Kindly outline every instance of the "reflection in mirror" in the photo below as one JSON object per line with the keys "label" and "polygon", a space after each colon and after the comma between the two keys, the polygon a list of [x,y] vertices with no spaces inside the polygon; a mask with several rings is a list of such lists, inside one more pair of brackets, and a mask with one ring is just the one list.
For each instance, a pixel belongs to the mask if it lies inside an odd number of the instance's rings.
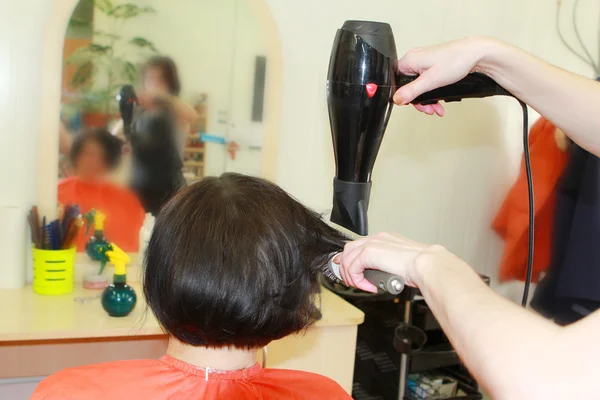
{"label": "reflection in mirror", "polygon": [[[96,237],[115,243],[125,251],[134,252],[145,246],[154,215],[181,187],[210,175],[218,175],[228,171],[259,175],[264,124],[263,110],[268,66],[265,37],[249,0],[178,0],[176,7],[168,0],[80,0],[71,17],[64,41],[60,130],[58,200],[60,204],[77,204],[84,214],[94,210],[105,216],[105,223],[96,223],[90,218],[90,227]],[[76,239],[78,251],[83,251],[92,234],[81,230]]]}

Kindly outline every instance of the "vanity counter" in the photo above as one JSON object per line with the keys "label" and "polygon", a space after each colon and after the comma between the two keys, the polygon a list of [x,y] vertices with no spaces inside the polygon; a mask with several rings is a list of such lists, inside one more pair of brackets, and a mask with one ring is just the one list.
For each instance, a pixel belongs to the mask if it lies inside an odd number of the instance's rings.
{"label": "vanity counter", "polygon": [[[100,300],[101,291],[82,289],[81,276],[86,269],[98,267],[81,255],[76,256],[76,287],[71,294],[60,296],[43,296],[34,293],[31,286],[16,290],[0,290],[0,302],[3,311],[0,326],[0,378],[20,378],[43,377],[65,368],[95,363],[129,359],[158,358],[165,354],[168,339],[144,301],[140,283],[137,257],[132,256],[132,263],[128,270],[129,283],[135,290],[138,297],[137,305],[129,316],[121,318],[110,317],[102,308]],[[357,329],[364,319],[364,313],[323,287],[321,297],[322,318],[307,330],[270,343],[265,351],[265,367],[303,370],[331,377],[350,393],[352,386]],[[112,275],[112,269],[107,266],[107,273]]]}
{"label": "vanity counter", "polygon": [[[0,342],[7,342],[11,341],[83,339],[162,335],[163,331],[144,301],[141,285],[137,282],[129,283],[135,290],[138,298],[136,307],[128,317],[119,318],[111,317],[102,309],[100,299],[101,291],[85,289],[78,287],[71,294],[60,296],[44,296],[35,294],[30,286],[17,290],[0,290],[0,303],[3,309],[0,327]],[[364,313],[323,287],[321,298],[322,319],[316,322],[315,327],[358,325],[364,321]]]}

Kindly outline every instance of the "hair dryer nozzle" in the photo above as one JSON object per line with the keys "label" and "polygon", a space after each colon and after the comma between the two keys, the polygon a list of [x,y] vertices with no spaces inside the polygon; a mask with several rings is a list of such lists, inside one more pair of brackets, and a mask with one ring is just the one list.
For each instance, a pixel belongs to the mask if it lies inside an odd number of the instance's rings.
{"label": "hair dryer nozzle", "polygon": [[342,181],[334,178],[334,193],[332,214],[330,220],[334,223],[346,228],[359,235],[364,236],[368,235],[368,220],[367,213],[369,202],[371,186],[371,182],[361,183]]}

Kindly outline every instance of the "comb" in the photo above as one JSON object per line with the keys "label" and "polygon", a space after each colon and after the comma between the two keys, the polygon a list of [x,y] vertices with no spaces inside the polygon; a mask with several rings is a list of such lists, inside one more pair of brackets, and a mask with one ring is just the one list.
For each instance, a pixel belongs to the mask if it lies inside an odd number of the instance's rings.
{"label": "comb", "polygon": [[[50,238],[51,236],[50,229],[50,225],[47,225],[43,224],[42,231],[43,244],[42,248],[47,250],[51,249],[51,242]],[[45,216],[43,219],[43,223],[45,223]]]}

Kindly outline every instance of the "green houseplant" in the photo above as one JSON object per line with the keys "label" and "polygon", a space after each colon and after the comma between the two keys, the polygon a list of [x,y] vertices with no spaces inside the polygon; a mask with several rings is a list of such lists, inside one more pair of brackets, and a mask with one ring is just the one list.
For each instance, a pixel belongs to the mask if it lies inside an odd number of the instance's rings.
{"label": "green houseplant", "polygon": [[[93,34],[91,43],[76,50],[66,59],[65,64],[74,66],[75,70],[71,80],[71,87],[81,93],[81,100],[77,106],[84,114],[95,114],[94,120],[102,119],[105,124],[111,116],[117,112],[115,97],[120,87],[125,84],[133,84],[139,80],[139,61],[149,55],[158,52],[152,42],[140,36],[125,36],[121,34],[128,23],[132,20],[156,12],[150,7],[141,7],[132,3],[117,3],[111,0],[80,0],[92,3],[94,14],[93,22],[79,19],[74,15],[69,22],[69,29],[88,29]],[[99,30],[94,22],[100,19],[105,29]]]}

